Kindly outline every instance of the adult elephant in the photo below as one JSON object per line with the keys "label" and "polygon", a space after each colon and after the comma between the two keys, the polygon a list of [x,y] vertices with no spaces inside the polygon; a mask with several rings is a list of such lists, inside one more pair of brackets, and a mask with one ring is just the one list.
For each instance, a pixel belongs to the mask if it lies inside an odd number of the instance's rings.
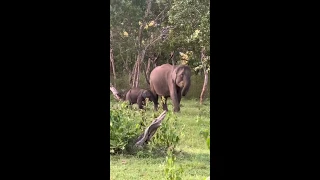
{"label": "adult elephant", "polygon": [[[158,102],[158,96],[164,96],[165,100],[163,104],[163,109],[168,111],[167,104],[167,98],[170,97],[173,103],[174,108],[174,112],[180,112],[180,105],[181,97],[186,95],[190,87],[191,83],[191,68],[186,65],[179,65],[173,66],[169,64],[165,64],[158,66],[150,72],[150,88]],[[155,109],[157,110],[157,104],[155,104]]]}
{"label": "adult elephant", "polygon": [[123,95],[122,99],[128,101],[129,101],[130,105],[134,104],[138,104],[139,108],[142,109],[143,109],[143,105],[145,105],[145,99],[147,98],[155,104],[158,103],[152,92],[149,90],[137,88],[132,88],[127,91],[125,95]]}

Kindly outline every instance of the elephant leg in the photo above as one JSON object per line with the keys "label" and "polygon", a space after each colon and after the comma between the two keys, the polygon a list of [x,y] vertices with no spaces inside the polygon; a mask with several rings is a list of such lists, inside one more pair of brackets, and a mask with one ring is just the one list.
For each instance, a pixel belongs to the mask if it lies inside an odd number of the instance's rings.
{"label": "elephant leg", "polygon": [[143,109],[143,103],[144,99],[141,94],[138,96],[137,103],[139,107],[139,109]]}
{"label": "elephant leg", "polygon": [[128,105],[129,109],[132,109],[133,103],[129,102],[129,107]]}
{"label": "elephant leg", "polygon": [[181,101],[182,96],[181,89],[177,91],[177,96],[179,106]]}
{"label": "elephant leg", "polygon": [[154,106],[154,110],[157,111],[158,109],[158,95],[157,94],[153,97],[155,97]]}
{"label": "elephant leg", "polygon": [[181,99],[181,97],[179,101],[179,99],[176,91],[172,91],[170,94],[170,97],[172,101],[174,109],[174,112],[179,112],[180,111],[180,107],[179,104]]}
{"label": "elephant leg", "polygon": [[168,111],[167,104],[167,97],[165,97],[165,99],[163,103],[163,110],[164,110]]}

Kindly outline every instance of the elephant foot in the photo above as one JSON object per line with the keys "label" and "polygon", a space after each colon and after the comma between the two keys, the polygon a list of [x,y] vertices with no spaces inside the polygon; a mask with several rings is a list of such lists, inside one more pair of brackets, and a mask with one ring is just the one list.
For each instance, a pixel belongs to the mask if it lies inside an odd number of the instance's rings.
{"label": "elephant foot", "polygon": [[168,109],[166,105],[164,108],[163,106],[163,110],[168,111]]}
{"label": "elephant foot", "polygon": [[174,108],[174,112],[180,112],[180,108]]}

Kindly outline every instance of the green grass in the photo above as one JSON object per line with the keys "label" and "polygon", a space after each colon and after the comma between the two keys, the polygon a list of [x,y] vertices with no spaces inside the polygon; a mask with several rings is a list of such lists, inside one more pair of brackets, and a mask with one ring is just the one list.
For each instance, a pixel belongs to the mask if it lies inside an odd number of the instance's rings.
{"label": "green grass", "polygon": [[[181,165],[184,171],[181,177],[184,180],[203,180],[210,175],[210,152],[206,144],[206,140],[201,136],[200,131],[204,129],[208,129],[210,125],[210,102],[206,100],[203,105],[199,105],[199,101],[182,99],[181,102],[182,106],[181,111],[178,115],[179,124],[177,128],[184,126],[184,135],[180,137],[180,141],[176,149],[178,151],[176,155],[177,158],[175,163],[177,166]],[[130,155],[110,155],[110,180],[137,180],[164,179],[165,175],[164,173],[165,163],[165,156],[141,157]],[[171,100],[168,98],[168,105],[169,111],[173,111]],[[151,113],[153,110],[153,104],[146,109]],[[116,103],[111,96],[111,106],[116,104]],[[133,110],[134,110],[138,107],[134,105]],[[200,114],[201,118],[197,118]],[[165,123],[164,119],[163,123]]]}

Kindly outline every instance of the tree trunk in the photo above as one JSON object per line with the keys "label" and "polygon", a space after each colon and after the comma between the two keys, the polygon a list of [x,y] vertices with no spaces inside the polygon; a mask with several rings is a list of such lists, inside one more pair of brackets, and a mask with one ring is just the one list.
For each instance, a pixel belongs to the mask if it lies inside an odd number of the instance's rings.
{"label": "tree trunk", "polygon": [[132,72],[131,78],[130,81],[130,85],[132,89],[135,85],[136,74],[137,68],[137,62],[135,62]]}
{"label": "tree trunk", "polygon": [[144,76],[145,74],[145,79],[148,85],[149,84],[150,86],[149,78],[148,78],[150,74],[150,67],[151,63],[151,59],[149,56],[148,61],[146,66],[145,64]]}
{"label": "tree trunk", "polygon": [[137,59],[135,63],[134,69],[132,82],[132,86],[131,86],[132,88],[137,87],[138,87],[139,80],[139,76],[140,62],[140,54],[139,56],[138,54]]}
{"label": "tree trunk", "polygon": [[200,104],[204,103],[203,102],[205,92],[207,88],[208,80],[208,73],[206,70],[204,73],[204,82],[200,97]]}
{"label": "tree trunk", "polygon": [[176,51],[172,51],[170,54],[170,57],[167,62],[169,64],[170,59],[172,62],[173,67],[174,65],[174,59],[173,61],[174,57],[173,59],[174,55],[174,52]]}
{"label": "tree trunk", "polygon": [[204,56],[204,52],[205,48],[203,47],[201,51],[201,61],[203,66],[204,74],[204,82],[200,97],[200,104],[204,103],[203,102],[205,92],[207,88],[208,78],[208,73],[206,69],[205,63],[203,61],[205,54]]}
{"label": "tree trunk", "polygon": [[146,74],[149,75],[150,74],[150,70],[151,58],[148,58],[148,60],[146,70]]}
{"label": "tree trunk", "polygon": [[143,51],[140,51],[137,57],[135,70],[133,78],[133,83],[132,87],[139,87],[140,71],[141,63],[144,59],[145,54],[145,50],[141,50]]}
{"label": "tree trunk", "polygon": [[162,52],[158,53],[158,54],[155,59],[153,59],[152,63],[153,61],[153,68],[156,68],[157,66],[157,61],[161,53]]}
{"label": "tree trunk", "polygon": [[115,88],[116,86],[116,76],[114,62],[113,54],[113,50],[114,49],[110,48],[110,66],[111,64],[110,71],[112,66],[113,78],[114,76],[114,83],[113,81]]}
{"label": "tree trunk", "polygon": [[139,85],[140,70],[140,62],[141,62],[140,58],[141,58],[139,54],[138,57],[136,64],[137,62],[136,70],[135,74],[134,87],[138,87]]}
{"label": "tree trunk", "polygon": [[135,63],[131,72],[129,79],[129,83],[130,87],[134,87],[134,81],[135,77],[136,67],[137,63]]}

